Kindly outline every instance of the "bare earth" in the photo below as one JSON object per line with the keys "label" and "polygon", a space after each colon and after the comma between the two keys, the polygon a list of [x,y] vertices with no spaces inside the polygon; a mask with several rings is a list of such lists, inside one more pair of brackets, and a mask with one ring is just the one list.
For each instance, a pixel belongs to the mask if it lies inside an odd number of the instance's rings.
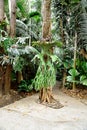
{"label": "bare earth", "polygon": [[44,105],[40,104],[37,103],[38,95],[39,94],[37,94],[30,96],[27,97],[7,106],[0,109],[0,130],[87,130],[87,99],[77,99],[69,96],[65,94],[58,89],[58,87],[55,87],[54,90],[54,95],[55,99],[59,100],[60,102],[64,107],[63,107],[59,109],[54,109]]}

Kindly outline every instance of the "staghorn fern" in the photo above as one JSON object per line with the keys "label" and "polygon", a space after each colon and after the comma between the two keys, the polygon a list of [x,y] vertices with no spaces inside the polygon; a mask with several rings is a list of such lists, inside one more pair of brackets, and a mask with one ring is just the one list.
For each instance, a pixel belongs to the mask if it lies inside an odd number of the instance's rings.
{"label": "staghorn fern", "polygon": [[[36,55],[35,56],[33,60],[36,61],[34,60],[38,61],[39,65],[37,72],[32,84],[33,84],[35,88],[37,91],[43,88],[53,87],[55,85],[56,81],[56,73],[55,68],[53,62],[54,62],[58,59],[57,58],[54,54],[53,56],[45,53],[45,52],[42,51],[42,52]],[[47,63],[44,59],[44,57],[46,54],[48,58],[49,57],[47,61]]]}

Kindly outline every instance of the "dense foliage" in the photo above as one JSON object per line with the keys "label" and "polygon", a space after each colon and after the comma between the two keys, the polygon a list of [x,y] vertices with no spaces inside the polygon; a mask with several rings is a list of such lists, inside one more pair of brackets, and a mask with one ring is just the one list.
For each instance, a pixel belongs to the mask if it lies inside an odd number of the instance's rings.
{"label": "dense foliage", "polygon": [[[76,83],[76,85],[80,84],[85,85],[87,86],[87,43],[86,45],[87,39],[87,1],[85,0],[53,0],[52,3],[51,9],[52,15],[51,14],[52,20],[52,29],[51,34],[52,34],[50,39],[48,39],[46,48],[50,47],[49,41],[53,42],[54,46],[52,46],[53,52],[51,55],[49,51],[43,49],[43,45],[41,46],[37,46],[36,44],[33,48],[33,43],[39,40],[42,44],[42,21],[43,23],[41,8],[41,0],[34,1],[34,0],[30,2],[27,0],[17,0],[16,5],[17,3],[16,18],[16,34],[14,38],[10,37],[8,29],[10,24],[10,19],[8,2],[6,0],[5,3],[5,9],[4,11],[6,16],[2,22],[0,22],[0,64],[3,65],[11,64],[14,72],[16,76],[16,72],[21,72],[23,73],[23,77],[29,77],[24,75],[26,75],[25,69],[26,67],[30,68],[30,72],[31,70],[33,75],[29,80],[33,87],[29,87],[28,82],[27,84],[28,78],[25,78],[19,87],[21,91],[22,89],[25,90],[30,91],[34,86],[36,90],[42,89],[41,88],[50,86],[50,87],[54,86],[54,85],[56,81],[56,73],[59,78],[58,80],[63,80],[63,76],[66,72],[65,83],[65,87],[68,83],[69,86],[71,83]],[[59,48],[55,43],[58,41],[63,44]],[[76,59],[74,59],[75,53],[75,40],[76,40],[77,47],[76,50]],[[75,39],[75,35],[76,32],[77,34],[77,38]],[[80,51],[83,49],[85,51]],[[58,71],[55,71],[55,67],[56,69]],[[57,65],[57,61],[59,61],[58,63]],[[75,67],[74,65],[75,62]]]}

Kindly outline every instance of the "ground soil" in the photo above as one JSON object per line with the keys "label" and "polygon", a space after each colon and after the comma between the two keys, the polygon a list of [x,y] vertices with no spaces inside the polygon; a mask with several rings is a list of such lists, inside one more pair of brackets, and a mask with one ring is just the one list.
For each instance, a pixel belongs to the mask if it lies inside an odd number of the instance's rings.
{"label": "ground soil", "polygon": [[15,90],[11,89],[9,94],[8,95],[4,95],[1,97],[0,98],[0,107],[3,107],[12,103],[14,103],[14,102],[26,97],[29,96],[33,95],[35,92],[36,91],[28,92],[29,93],[25,92],[17,92],[17,90]]}
{"label": "ground soil", "polygon": [[[30,96],[36,93],[35,91],[27,92],[19,92],[14,88],[15,89],[11,89],[9,94],[8,95],[4,95],[1,97],[0,98],[0,107],[3,107],[12,103],[19,100],[28,96]],[[68,95],[75,98],[83,99],[87,99],[87,88],[82,87],[78,87],[77,89],[73,91],[74,90],[68,89],[64,88],[66,89],[62,89],[60,88],[62,91],[63,92]],[[50,104],[48,103],[43,103],[43,105],[45,105],[49,107],[51,107],[55,109],[57,109],[63,107],[62,103],[61,105],[60,102],[55,100],[54,102]],[[58,83],[57,86],[59,86]]]}
{"label": "ground soil", "polygon": [[75,98],[83,99],[87,99],[87,88],[76,88],[75,90],[69,89],[62,89],[63,92],[68,95]]}
{"label": "ground soil", "polygon": [[11,104],[0,109],[0,130],[87,130],[87,100],[73,98],[62,92],[62,91],[58,89],[58,86],[57,86],[53,88],[53,94],[54,98],[58,100],[58,101],[65,106],[60,109],[54,109],[44,106],[46,105],[39,104],[36,102],[38,99],[38,93],[31,96],[27,96],[27,97],[20,100]]}

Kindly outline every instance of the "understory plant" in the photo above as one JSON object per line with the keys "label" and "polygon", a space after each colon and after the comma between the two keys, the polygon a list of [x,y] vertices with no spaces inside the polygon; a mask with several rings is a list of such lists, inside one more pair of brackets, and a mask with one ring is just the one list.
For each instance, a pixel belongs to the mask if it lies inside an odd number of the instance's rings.
{"label": "understory plant", "polygon": [[81,60],[83,59],[79,59],[77,62],[77,69],[79,72],[79,83],[83,85],[87,86],[87,63],[86,59]]}
{"label": "understory plant", "polygon": [[29,92],[33,90],[33,86],[30,84],[32,84],[32,80],[27,80],[29,81],[23,80],[20,82],[20,86],[19,84],[18,89],[19,93],[21,91]]}
{"label": "understory plant", "polygon": [[69,76],[68,74],[67,79],[67,81],[71,83],[75,82],[77,84],[81,84],[87,86],[87,62],[85,60],[83,61],[80,59],[78,59],[76,63],[76,69],[73,69],[73,68],[68,71]]}

